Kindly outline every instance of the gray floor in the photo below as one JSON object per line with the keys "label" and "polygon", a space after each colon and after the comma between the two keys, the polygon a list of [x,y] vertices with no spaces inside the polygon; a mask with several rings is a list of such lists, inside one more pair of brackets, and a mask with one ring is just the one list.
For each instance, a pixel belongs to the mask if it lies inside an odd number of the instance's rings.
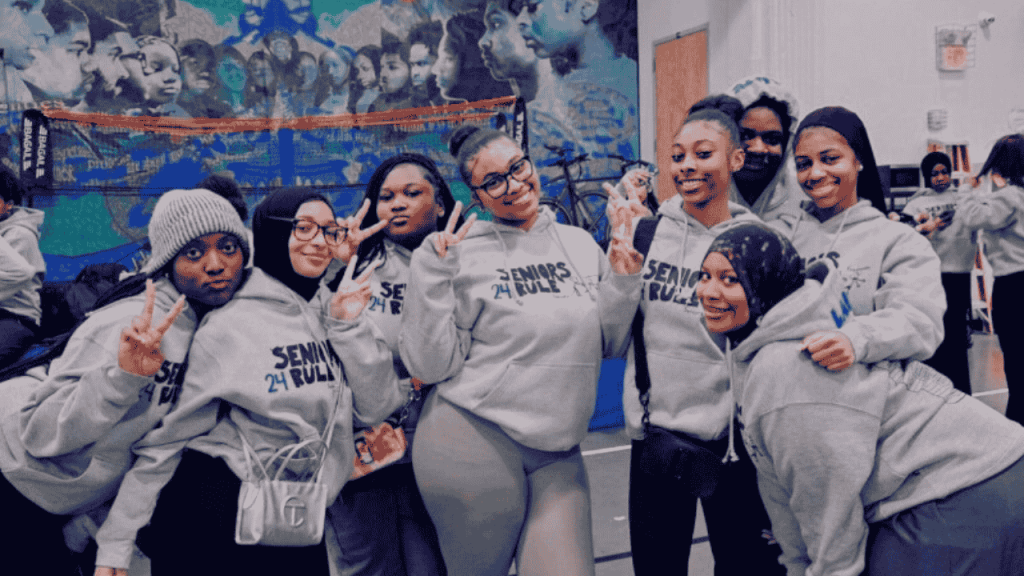
{"label": "gray floor", "polygon": [[[621,429],[590,433],[582,445],[591,488],[593,526],[597,576],[632,576],[627,515],[628,474],[630,451],[629,442]],[[976,333],[970,355],[972,388],[975,396],[1001,413],[1005,411],[1007,397],[1002,369],[1002,357],[996,336]],[[705,539],[707,532],[699,508],[689,563],[689,575],[694,576],[711,576],[713,572],[713,559],[709,545]],[[130,572],[131,576],[148,576],[148,562],[140,557]]]}
{"label": "gray floor", "polygon": [[[597,559],[596,572],[598,576],[632,576],[633,572],[629,553],[629,535],[626,517],[629,457],[629,443],[621,430],[590,433],[582,446],[591,486],[595,555]],[[1002,357],[996,336],[987,334],[974,334],[974,345],[969,353],[971,369],[972,390],[975,396],[1001,413],[1005,411],[1007,397],[1002,369]],[[713,572],[713,559],[709,545],[703,538],[707,533],[699,511],[694,537],[698,543],[692,544],[688,572],[692,576],[711,576]]]}

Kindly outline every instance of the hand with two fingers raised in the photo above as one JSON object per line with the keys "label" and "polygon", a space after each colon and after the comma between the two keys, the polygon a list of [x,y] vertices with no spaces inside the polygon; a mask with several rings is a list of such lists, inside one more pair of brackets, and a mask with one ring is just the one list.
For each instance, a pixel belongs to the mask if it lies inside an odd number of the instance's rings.
{"label": "hand with two fingers raised", "polygon": [[464,222],[459,230],[455,232],[455,226],[463,207],[461,201],[457,201],[449,218],[445,229],[432,236],[435,249],[440,258],[444,258],[448,252],[448,248],[456,245],[464,239],[471,227],[477,218],[477,214],[471,214]]}
{"label": "hand with two fingers raised", "polygon": [[333,318],[344,320],[352,320],[358,317],[372,297],[370,279],[375,269],[384,262],[380,259],[373,261],[358,277],[353,280],[353,275],[358,263],[358,256],[353,255],[344,272],[343,278],[330,302],[330,313]]}
{"label": "hand with two fingers raised", "polygon": [[118,354],[119,367],[126,372],[142,376],[151,376],[157,373],[165,358],[160,349],[161,340],[185,306],[185,295],[180,297],[166,316],[157,326],[153,327],[153,317],[156,291],[152,279],[146,279],[146,298],[142,314],[134,318],[130,326],[122,330]]}
{"label": "hand with two fingers raised", "polygon": [[364,240],[382,230],[389,224],[389,220],[382,220],[366,229],[360,228],[370,206],[370,200],[366,199],[356,214],[347,218],[337,217],[337,224],[345,230],[345,236],[343,240],[333,247],[335,258],[343,262],[348,263],[356,253],[359,246]]}
{"label": "hand with two fingers raised", "polygon": [[[626,199],[621,195],[617,187],[612,186],[606,182],[602,185],[609,198],[606,207],[606,213],[612,223],[612,229],[619,228],[615,221],[620,221],[624,218],[631,220],[638,217],[651,216],[651,211],[644,203],[643,199],[646,195],[646,189],[642,186],[635,186],[623,185],[627,193]],[[620,184],[624,183],[637,169],[628,173],[620,180]],[[643,197],[639,192],[643,190]]]}
{"label": "hand with two fingers raised", "polygon": [[817,331],[804,338],[799,349],[808,353],[813,361],[830,371],[839,372],[852,366],[856,361],[856,356],[851,342],[846,335],[838,331]]}
{"label": "hand with two fingers raised", "polygon": [[614,271],[621,275],[632,275],[641,272],[643,267],[644,256],[633,247],[632,234],[628,232],[626,224],[622,224],[614,232],[609,246],[608,255],[609,261]]}

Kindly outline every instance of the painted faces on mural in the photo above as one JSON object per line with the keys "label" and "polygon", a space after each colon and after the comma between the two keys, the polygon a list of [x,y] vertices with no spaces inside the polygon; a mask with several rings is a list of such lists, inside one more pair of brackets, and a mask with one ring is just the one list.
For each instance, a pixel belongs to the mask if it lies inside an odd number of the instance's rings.
{"label": "painted faces on mural", "polygon": [[381,57],[380,86],[383,93],[390,94],[397,93],[406,87],[409,81],[410,72],[409,66],[398,53],[384,53]]}
{"label": "painted faces on mural", "polygon": [[430,54],[429,48],[426,44],[420,43],[415,43],[410,48],[410,78],[413,86],[422,86],[427,82],[431,75],[431,68],[435,60],[434,56]]}
{"label": "painted faces on mural", "polygon": [[247,80],[247,74],[245,64],[230,56],[225,56],[220,61],[217,68],[217,72],[222,85],[227,88],[230,92],[238,93],[243,91]]}
{"label": "painted faces on mural", "polygon": [[144,102],[151,104],[163,104],[174,100],[180,92],[182,84],[178,56],[174,47],[164,41],[152,41],[140,48],[141,58],[125,60],[125,65],[129,72],[130,81],[140,89]]}
{"label": "painted faces on mural", "polygon": [[795,150],[795,161],[798,180],[804,191],[819,209],[831,209],[836,213],[857,204],[857,179],[861,165],[855,153],[842,135],[828,127],[816,126],[801,131]]}
{"label": "painted faces on mural", "polygon": [[181,58],[181,64],[183,72],[183,89],[191,91],[204,92],[212,87],[214,78],[213,63],[205,56],[201,54],[192,56],[185,56]]}
{"label": "painted faces on mural", "polygon": [[780,119],[773,109],[766,107],[754,107],[745,112],[739,124],[741,138],[746,155],[744,167],[738,176],[750,179],[769,179],[774,177],[782,163],[783,148],[785,137]]}
{"label": "painted faces on mural", "polygon": [[94,102],[106,98],[112,98],[121,92],[120,81],[128,78],[129,74],[124,62],[133,59],[138,60],[140,56],[139,48],[128,32],[113,32],[106,37],[95,42],[92,52],[89,57],[85,72],[92,72],[86,75],[85,81],[88,99]]}
{"label": "painted faces on mural", "polygon": [[36,58],[35,52],[42,49],[54,32],[42,13],[43,0],[0,0],[0,48],[4,53],[4,63],[20,70],[28,68]]}
{"label": "painted faces on mural", "polygon": [[566,52],[580,41],[586,30],[586,23],[594,17],[599,2],[595,0],[526,0],[525,6],[519,15],[517,20],[520,25],[520,31],[528,46],[541,58],[546,58]]}
{"label": "painted faces on mural", "polygon": [[345,83],[349,74],[349,62],[345,61],[338,53],[332,50],[326,50],[322,57],[324,64],[324,71],[326,74],[326,79],[333,88],[341,88]]}
{"label": "painted faces on mural", "polygon": [[440,44],[438,55],[431,70],[435,77],[436,84],[440,90],[442,96],[448,98],[452,89],[456,85],[459,69],[459,61],[457,56],[450,51],[447,34],[446,33]]}
{"label": "painted faces on mural", "polygon": [[265,58],[256,58],[255,56],[260,53],[254,53],[249,62],[249,73],[255,86],[264,89],[273,89],[276,85],[276,76],[270,61]]}
{"label": "painted faces on mural", "polygon": [[69,21],[65,30],[49,39],[44,50],[36,53],[37,58],[33,62],[24,72],[23,79],[32,89],[37,99],[60,99],[76,101],[81,99],[84,95],[83,83],[84,73],[89,58],[90,34],[87,23],[83,21]]}
{"label": "painted faces on mural", "polygon": [[268,46],[271,54],[281,63],[286,63],[291,60],[293,52],[292,48],[291,39],[285,35],[276,35],[269,41]]}
{"label": "painted faces on mural", "polygon": [[299,90],[304,91],[312,90],[316,83],[319,73],[319,67],[315,57],[308,53],[302,53],[299,59],[298,68]]}
{"label": "painted faces on mural", "polygon": [[354,64],[357,74],[357,79],[363,89],[371,89],[377,86],[377,77],[374,65],[370,59],[365,54],[359,54],[355,60]]}
{"label": "painted faces on mural", "polygon": [[685,204],[701,210],[716,198],[725,197],[728,193],[731,174],[743,166],[744,154],[741,148],[734,147],[727,131],[716,122],[704,120],[697,120],[684,125],[674,139],[671,152],[671,171],[676,190],[682,197]]}
{"label": "painted faces on mural", "polygon": [[520,33],[515,14],[501,8],[501,4],[492,0],[487,5],[484,18],[486,31],[479,42],[482,58],[495,80],[509,80],[528,75],[536,64],[538,58],[532,49],[527,46],[526,41]]}

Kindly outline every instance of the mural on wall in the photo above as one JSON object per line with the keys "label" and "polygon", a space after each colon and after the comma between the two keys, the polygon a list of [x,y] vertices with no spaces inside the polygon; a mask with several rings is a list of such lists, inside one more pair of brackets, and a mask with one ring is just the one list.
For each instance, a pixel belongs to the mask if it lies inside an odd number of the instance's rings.
{"label": "mural on wall", "polygon": [[35,182],[33,203],[47,212],[42,246],[49,259],[111,256],[104,251],[127,252],[143,238],[155,195],[173,187],[190,187],[211,172],[228,172],[239,182],[252,206],[271,188],[303,183],[325,187],[342,213],[356,204],[370,175],[380,160],[400,151],[418,151],[433,156],[454,184],[459,174],[446,150],[446,136],[463,121],[518,129],[552,196],[560,193],[562,170],[550,164],[562,155],[587,153],[589,160],[579,166],[579,178],[595,181],[619,176],[620,159],[638,156],[636,0],[0,0],[0,44],[3,82],[0,86],[0,157],[13,168],[19,165],[22,111],[40,108],[48,120],[52,175],[47,186]]}

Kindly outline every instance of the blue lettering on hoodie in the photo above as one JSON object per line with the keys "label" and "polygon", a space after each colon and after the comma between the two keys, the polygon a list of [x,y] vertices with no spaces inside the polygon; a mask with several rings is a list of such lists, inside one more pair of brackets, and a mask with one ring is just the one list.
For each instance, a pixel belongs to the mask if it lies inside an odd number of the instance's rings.
{"label": "blue lettering on hoodie", "polygon": [[512,299],[541,294],[553,294],[560,298],[565,298],[571,295],[562,289],[567,285],[571,286],[577,296],[587,293],[586,288],[580,289],[585,284],[589,285],[587,280],[574,278],[565,262],[531,264],[524,266],[494,269],[497,275],[497,282],[491,285],[495,301],[503,298]]}
{"label": "blue lettering on hoodie", "polygon": [[841,328],[845,323],[852,312],[852,306],[848,296],[848,292],[844,291],[841,296],[839,310],[834,309],[831,311],[831,315],[837,328]]}
{"label": "blue lettering on hoodie", "polygon": [[271,348],[271,355],[282,360],[273,366],[282,372],[266,374],[265,381],[269,383],[267,393],[273,393],[297,389],[314,383],[336,381],[335,369],[341,369],[341,361],[329,340],[317,342],[313,341]]}
{"label": "blue lettering on hoodie", "polygon": [[644,282],[643,297],[650,301],[670,302],[681,305],[695,308],[699,306],[699,301],[696,296],[695,288],[700,276],[698,271],[687,268],[681,268],[672,263],[662,262],[655,259],[647,258],[647,269],[643,276]]}

